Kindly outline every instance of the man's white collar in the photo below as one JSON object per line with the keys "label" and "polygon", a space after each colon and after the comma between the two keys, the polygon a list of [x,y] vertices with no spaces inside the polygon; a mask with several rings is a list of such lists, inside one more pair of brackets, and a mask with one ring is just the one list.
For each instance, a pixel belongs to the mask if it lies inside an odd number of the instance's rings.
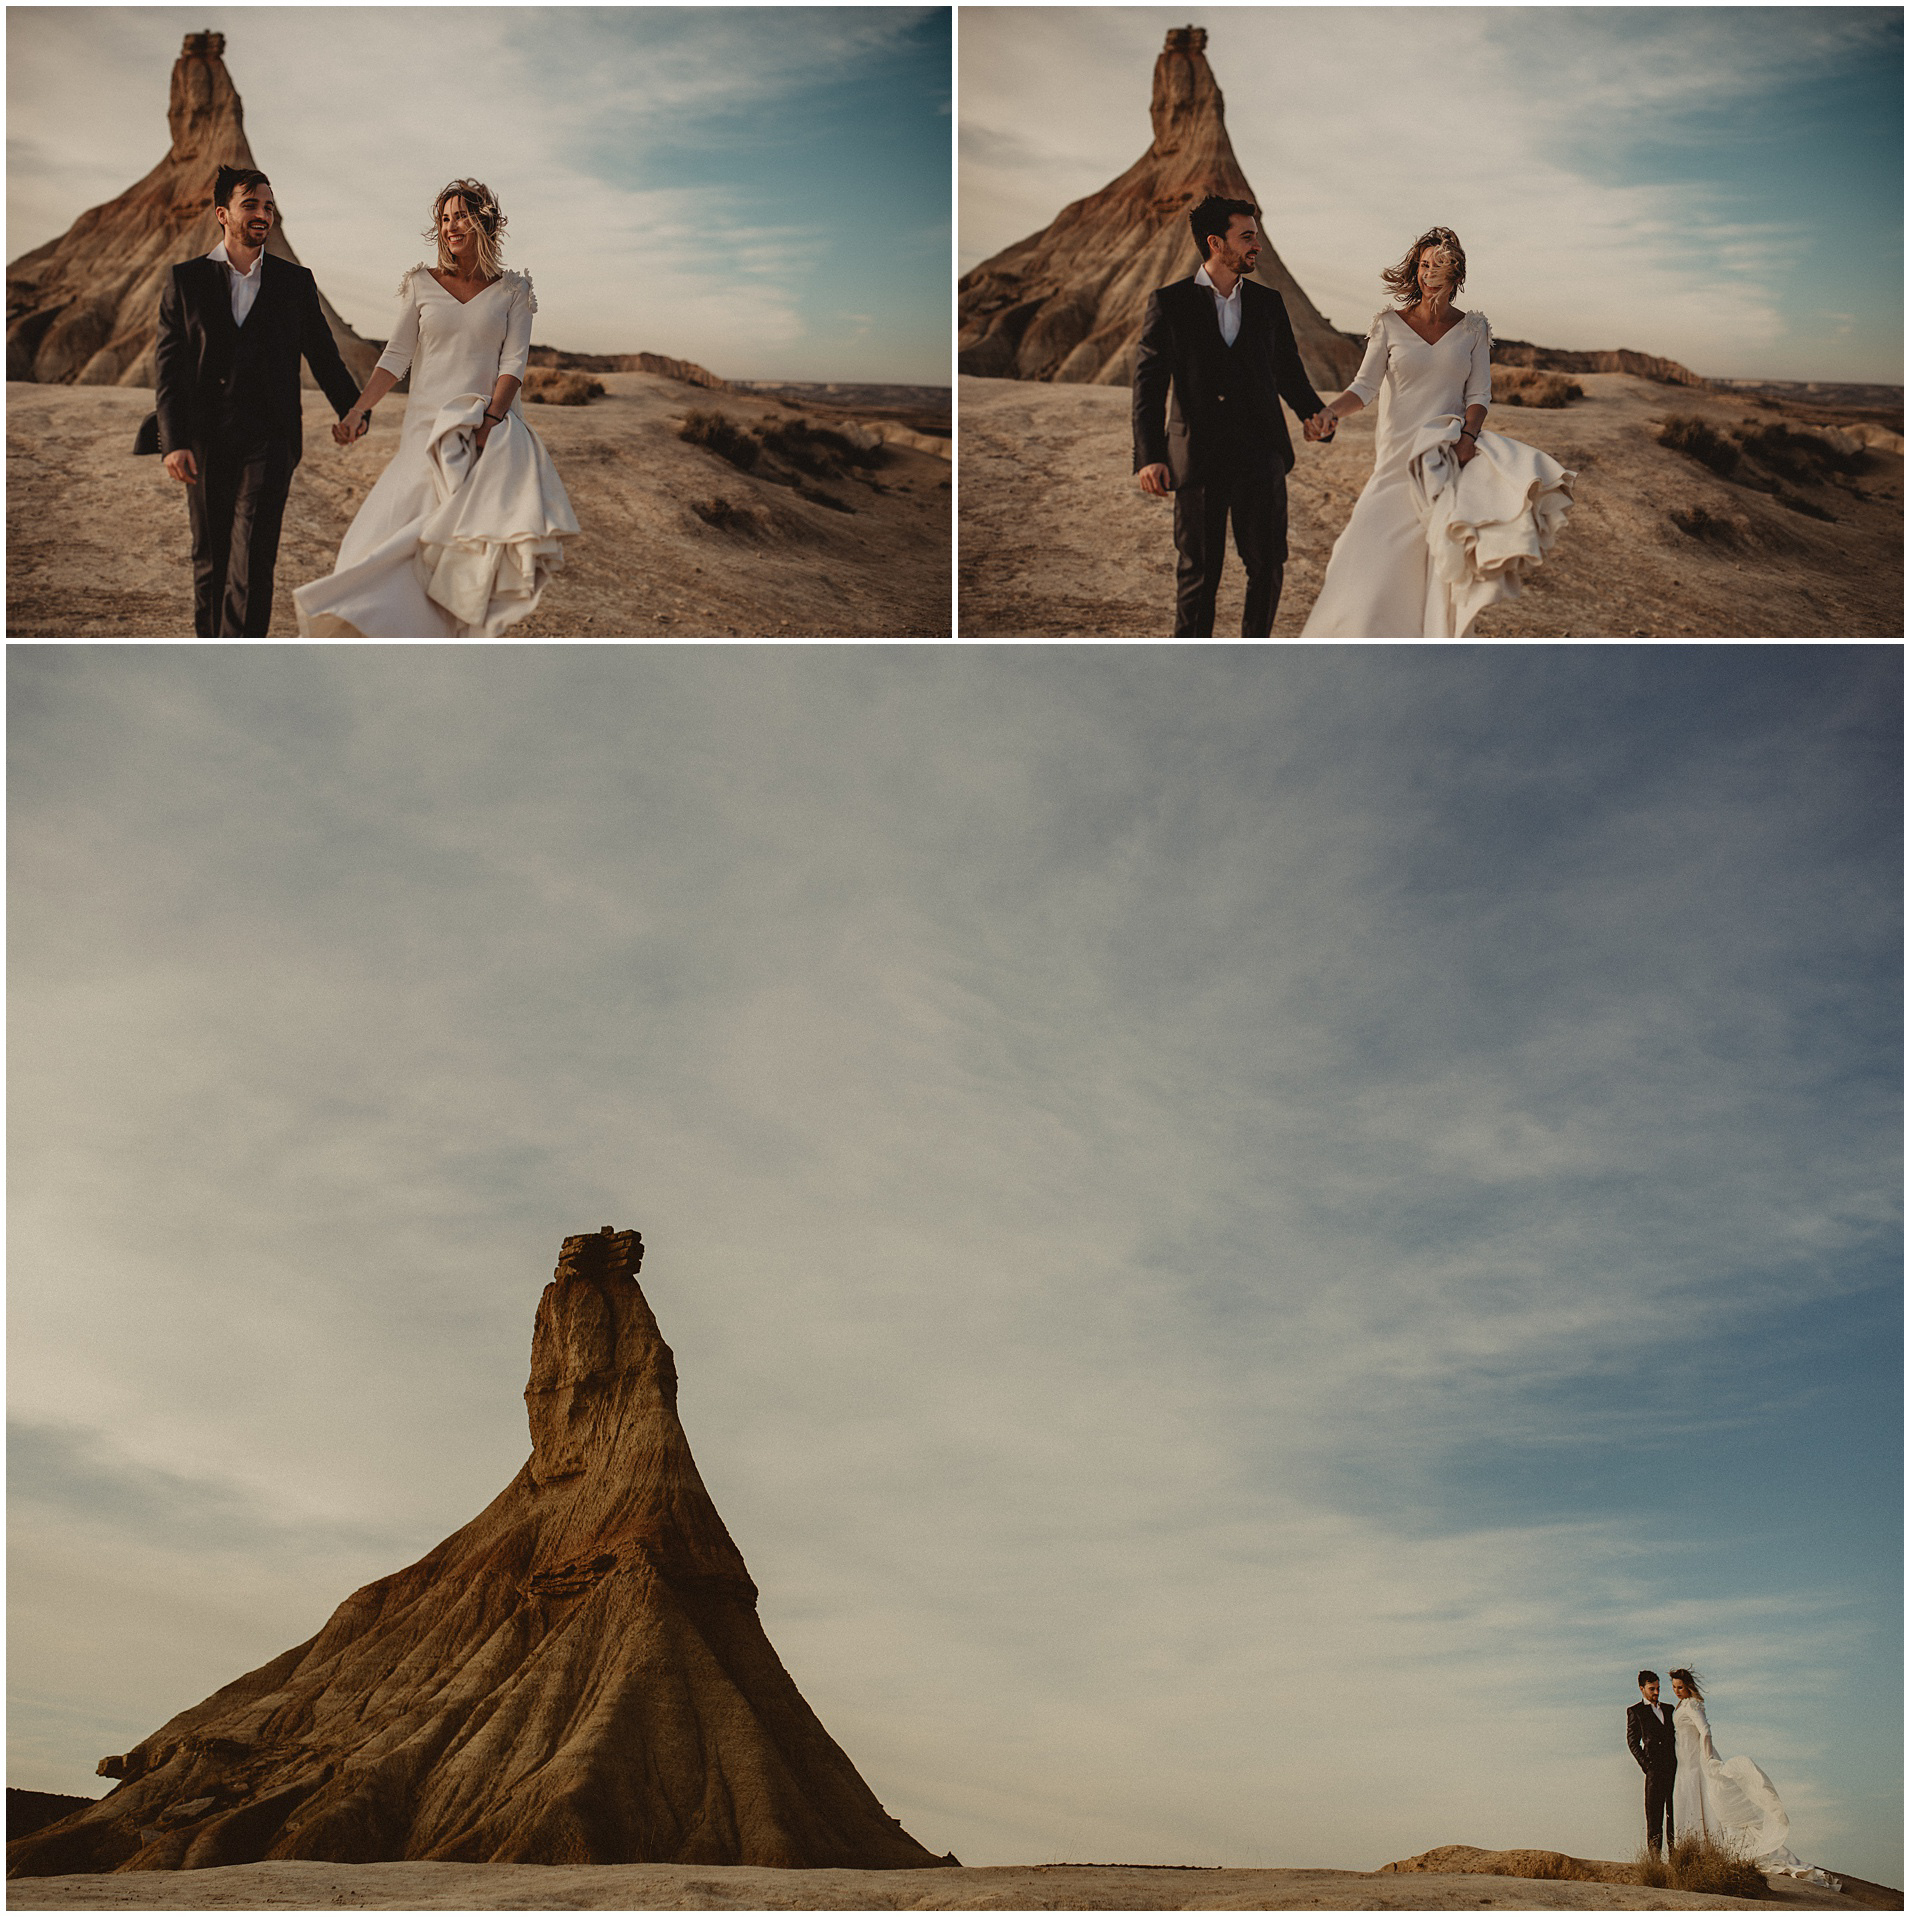
{"label": "man's white collar", "polygon": [[260,272],[265,254],[262,247],[255,258],[252,267],[244,270],[237,268],[230,258],[225,240],[221,239],[206,257],[217,261],[227,266],[229,270],[249,279],[255,276]]}
{"label": "man's white collar", "polygon": [[1222,295],[1210,277],[1208,268],[1204,263],[1197,271],[1195,278],[1197,283],[1205,286],[1218,297],[1230,301],[1238,300],[1240,296],[1240,288],[1243,283],[1242,279],[1237,278],[1231,292]]}

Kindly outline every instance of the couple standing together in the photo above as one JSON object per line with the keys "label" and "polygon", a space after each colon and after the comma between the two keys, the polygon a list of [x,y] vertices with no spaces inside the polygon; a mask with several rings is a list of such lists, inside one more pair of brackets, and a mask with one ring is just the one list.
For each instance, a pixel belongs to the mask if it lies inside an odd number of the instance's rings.
{"label": "couple standing together", "polygon": [[529,277],[502,266],[503,212],[481,182],[457,179],[438,194],[428,235],[437,241],[437,265],[419,264],[404,275],[395,329],[362,393],[342,361],[308,270],[264,250],[278,213],[267,176],[253,169],[219,168],[214,210],[223,238],[210,254],[174,266],[162,297],[156,351],[156,413],[141,432],[140,449],[161,451],[167,473],[185,487],[191,525],[196,635],[262,637],[269,633],[277,554],[287,496],[302,453],[301,357],[339,416],[332,438],[347,447],[367,430],[372,409],[409,372],[412,384],[399,446],[346,532],[332,574],[295,590],[301,635],[312,637],[443,637],[498,634],[533,610],[578,524],[546,451],[518,408],[536,303]]}
{"label": "couple standing together", "polygon": [[1644,1775],[1645,1816],[1648,1848],[1660,1855],[1669,1841],[1695,1836],[1740,1853],[1767,1873],[1811,1877],[1825,1881],[1822,1873],[1801,1862],[1788,1847],[1789,1819],[1771,1779],[1747,1756],[1720,1760],[1715,1749],[1697,1676],[1687,1667],[1670,1671],[1676,1708],[1661,1702],[1659,1674],[1647,1669],[1637,1673],[1641,1700],[1627,1710],[1626,1743]]}
{"label": "couple standing together", "polygon": [[1331,440],[1339,420],[1379,400],[1374,471],[1335,547],[1303,637],[1463,637],[1484,606],[1518,594],[1522,575],[1538,564],[1564,522],[1574,475],[1533,447],[1483,429],[1491,396],[1489,324],[1451,303],[1465,281],[1465,252],[1450,228],[1431,228],[1383,278],[1396,303],[1374,317],[1360,371],[1345,393],[1322,403],[1305,373],[1281,295],[1249,279],[1261,249],[1257,209],[1248,201],[1208,196],[1188,216],[1202,264],[1193,277],[1161,289],[1150,298],[1133,375],[1134,466],[1143,492],[1174,498],[1174,540],[1178,557],[1175,637],[1212,635],[1229,519],[1247,579],[1242,636],[1269,637],[1278,605],[1287,555],[1286,475],[1295,460],[1280,401],[1301,417],[1308,442]]}

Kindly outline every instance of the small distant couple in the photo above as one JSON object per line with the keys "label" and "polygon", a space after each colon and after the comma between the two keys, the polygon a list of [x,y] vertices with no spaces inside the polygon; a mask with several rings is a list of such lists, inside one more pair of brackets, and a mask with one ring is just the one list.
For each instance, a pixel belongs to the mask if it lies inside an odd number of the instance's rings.
{"label": "small distant couple", "polygon": [[1258,209],[1249,201],[1209,195],[1188,216],[1201,264],[1195,274],[1151,295],[1137,354],[1132,385],[1134,465],[1143,492],[1173,497],[1177,577],[1175,636],[1212,636],[1229,522],[1247,581],[1242,637],[1270,636],[1288,557],[1286,479],[1295,459],[1280,400],[1301,419],[1308,443],[1330,440],[1340,420],[1379,400],[1374,472],[1337,541],[1303,637],[1463,637],[1485,606],[1513,596],[1556,539],[1571,501],[1572,474],[1537,449],[1483,429],[1490,398],[1490,324],[1452,304],[1467,275],[1464,250],[1450,228],[1432,227],[1381,277],[1396,303],[1374,316],[1357,378],[1331,403],[1320,401],[1304,369],[1283,298],[1250,278],[1261,249]]}
{"label": "small distant couple", "polygon": [[304,637],[449,637],[498,634],[531,613],[578,527],[560,480],[519,407],[536,302],[529,277],[502,266],[503,211],[480,181],[456,179],[437,196],[428,235],[437,241],[436,265],[421,262],[404,275],[393,332],[362,393],[343,362],[308,270],[265,250],[278,213],[264,173],[225,165],[216,176],[214,213],[223,238],[207,255],[174,265],[162,294],[156,351],[156,410],[139,437],[185,489],[192,540],[195,632],[199,637],[268,635],[279,541],[291,482],[302,455],[301,358],[338,415],[332,438],[347,447],[367,431],[372,410],[409,371],[411,387],[399,445],[345,533],[332,574],[294,592]]}
{"label": "small distant couple", "polygon": [[1697,1835],[1742,1854],[1767,1874],[1800,1876],[1827,1882],[1823,1872],[1801,1862],[1788,1847],[1789,1818],[1769,1777],[1748,1756],[1718,1759],[1697,1675],[1687,1667],[1669,1671],[1676,1707],[1661,1701],[1659,1675],[1649,1669],[1638,1671],[1640,1698],[1627,1712],[1626,1744],[1643,1773],[1647,1845],[1661,1856],[1668,1842]]}

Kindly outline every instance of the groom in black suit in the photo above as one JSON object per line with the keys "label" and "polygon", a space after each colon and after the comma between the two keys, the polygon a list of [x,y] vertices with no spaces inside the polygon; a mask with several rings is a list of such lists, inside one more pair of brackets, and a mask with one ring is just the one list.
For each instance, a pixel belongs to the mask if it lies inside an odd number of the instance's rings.
{"label": "groom in black suit", "polygon": [[1627,1745],[1644,1774],[1645,1815],[1648,1847],[1659,1855],[1671,1835],[1673,1791],[1677,1766],[1676,1741],[1671,1709],[1659,1702],[1660,1680],[1655,1671],[1642,1670],[1637,1674],[1642,1701],[1629,1707],[1627,1715]]}
{"label": "groom in black suit", "polygon": [[215,214],[224,237],[210,254],[174,265],[161,298],[156,351],[156,415],[142,428],[138,450],[162,452],[167,472],[186,487],[192,538],[196,635],[264,637],[269,631],[276,559],[285,503],[302,450],[301,356],[341,418],[359,396],[323,315],[313,275],[304,267],[263,251],[277,213],[268,178],[258,171],[221,166],[215,188]]}
{"label": "groom in black suit", "polygon": [[1174,535],[1178,558],[1175,636],[1212,636],[1229,516],[1247,580],[1242,637],[1269,637],[1276,613],[1287,555],[1286,475],[1295,459],[1280,400],[1327,438],[1332,424],[1304,371],[1284,302],[1278,292],[1249,280],[1260,250],[1257,210],[1249,201],[1209,196],[1190,211],[1190,225],[1203,262],[1193,277],[1162,288],[1149,298],[1132,383],[1134,466],[1144,492],[1174,496]]}

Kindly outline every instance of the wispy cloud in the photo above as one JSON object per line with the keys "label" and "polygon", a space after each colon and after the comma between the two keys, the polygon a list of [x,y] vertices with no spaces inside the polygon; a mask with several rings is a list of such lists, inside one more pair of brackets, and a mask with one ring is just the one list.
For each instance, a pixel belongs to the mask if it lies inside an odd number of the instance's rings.
{"label": "wispy cloud", "polygon": [[[228,11],[226,63],[245,101],[250,143],[273,177],[292,244],[350,323],[374,338],[389,330],[396,276],[429,248],[423,232],[435,194],[451,176],[483,177],[510,215],[507,256],[535,276],[541,339],[580,351],[650,350],[699,360],[737,377],[946,378],[946,259],[890,258],[878,325],[866,336],[835,332],[836,276],[860,239],[832,177],[847,151],[886,176],[892,198],[921,218],[945,219],[949,196],[944,139],[923,86],[946,98],[946,55],[925,46],[925,8],[285,8]],[[9,232],[16,253],[62,232],[83,209],[122,192],[164,155],[167,77],[183,32],[206,22],[177,8],[20,8],[9,19]],[[861,82],[871,95],[903,94],[887,121],[843,119],[830,93]],[[492,101],[478,123],[447,120],[439,104],[475,86]]]}
{"label": "wispy cloud", "polygon": [[[1625,345],[1678,358],[1710,373],[1771,372],[1820,341],[1828,358],[1813,377],[1900,378],[1900,361],[1865,372],[1809,320],[1796,289],[1831,276],[1823,219],[1762,208],[1748,182],[1781,172],[1787,186],[1827,166],[1815,127],[1786,106],[1803,89],[1901,55],[1888,20],[1868,9],[1364,8],[1232,9],[1214,23],[1208,53],[1224,91],[1235,152],[1266,204],[1269,236],[1314,301],[1342,327],[1359,332],[1383,298],[1377,275],[1427,223],[1451,223],[1467,238],[1470,295],[1503,334],[1577,348]],[[1046,225],[1063,203],[1105,185],[1147,147],[1147,78],[1170,16],[1158,9],[988,9],[963,23],[963,268]],[[1833,273],[1841,287],[1902,237],[1885,226],[1839,253]],[[1900,334],[1900,306],[1874,313],[1863,350],[1873,360]],[[1437,166],[1425,165],[1428,126],[1439,126]],[[1737,153],[1747,119],[1758,126],[1757,148]],[[1878,124],[1884,147],[1900,146],[1900,94],[1896,134]],[[1823,171],[1824,198],[1840,197],[1837,175]]]}
{"label": "wispy cloud", "polygon": [[[1629,1854],[1633,1807],[1618,1718],[1638,1661],[1713,1661],[1719,1737],[1777,1774],[1805,1848],[1887,1878],[1896,1824],[1861,1792],[1894,1762],[1896,1476],[1880,1427],[1827,1414],[1889,1393],[1895,1347],[1856,1328],[1895,1293],[1898,657],[1892,649],[915,651],[17,651],[11,662],[13,1041],[12,1392],[41,1492],[14,1524],[39,1569],[14,1594],[37,1618],[13,1681],[98,1713],[55,1614],[83,1575],[91,1630],[172,1578],[165,1628],[193,1643],[152,1723],[218,1682],[225,1565],[256,1552],[259,1656],[298,1640],[345,1591],[465,1521],[519,1466],[529,1313],[563,1232],[636,1223],[702,1472],[760,1582],[769,1632],[824,1721],[919,1836],[976,1862],[1120,1853],[1184,1861],[1373,1863],[1450,1840]],[[1828,1400],[1784,1363],[1817,1329],[1845,1356]],[[156,1560],[142,1500],[223,1555]],[[1812,1442],[1824,1484],[1794,1512],[1786,1458]],[[71,1285],[75,1219],[112,1252]]]}

